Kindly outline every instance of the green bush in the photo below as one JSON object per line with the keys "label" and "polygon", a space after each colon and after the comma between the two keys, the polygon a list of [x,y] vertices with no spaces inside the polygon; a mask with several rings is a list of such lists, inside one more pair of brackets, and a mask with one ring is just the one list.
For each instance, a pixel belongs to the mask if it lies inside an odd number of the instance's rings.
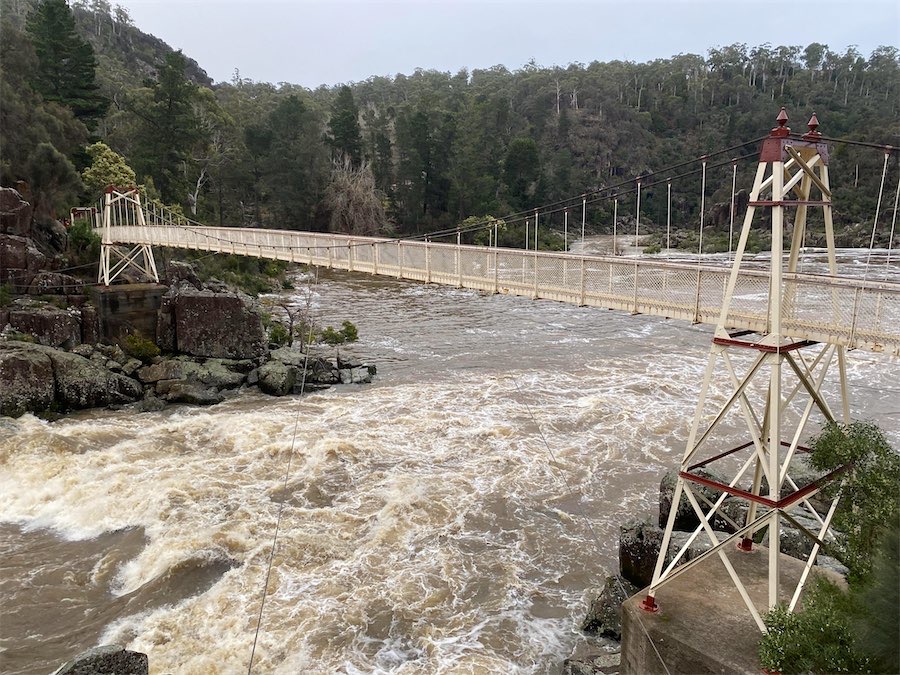
{"label": "green bush", "polygon": [[334,346],[358,341],[358,329],[351,321],[343,321],[341,330],[337,330],[331,326],[324,328],[319,334],[319,341]]}
{"label": "green bush", "polygon": [[660,244],[656,243],[651,244],[645,247],[643,252],[649,255],[658,254],[662,251]]}
{"label": "green bush", "polygon": [[787,675],[793,673],[858,673],[869,672],[869,659],[859,653],[854,644],[854,638],[851,628],[851,618],[856,610],[854,598],[826,580],[819,578],[807,593],[804,611],[792,613],[782,606],[777,607],[765,615],[764,620],[768,631],[761,640],[759,646],[759,656],[762,667],[770,671],[776,671]]}
{"label": "green bush", "polygon": [[4,307],[10,304],[12,299],[12,286],[9,284],[0,284],[0,307]]}
{"label": "green bush", "polygon": [[121,346],[125,353],[146,363],[150,362],[154,358],[160,354],[160,349],[153,341],[143,337],[138,334],[129,334],[123,340]]}
{"label": "green bush", "polygon": [[279,347],[289,345],[293,339],[289,331],[281,322],[273,321],[269,329],[269,342]]}

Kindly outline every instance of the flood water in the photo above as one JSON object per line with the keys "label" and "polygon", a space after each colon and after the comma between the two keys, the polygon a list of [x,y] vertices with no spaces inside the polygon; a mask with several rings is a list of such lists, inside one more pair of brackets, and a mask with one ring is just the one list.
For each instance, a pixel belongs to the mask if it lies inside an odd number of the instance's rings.
{"label": "flood water", "polygon": [[[587,591],[616,569],[618,526],[633,516],[655,517],[658,479],[681,459],[709,350],[712,328],[648,317],[335,272],[323,272],[308,288],[298,276],[296,298],[311,292],[314,317],[323,324],[357,323],[361,340],[348,351],[379,366],[374,383],[279,399],[245,391],[212,408],[172,407],[160,412],[86,411],[49,423],[28,415],[16,420],[0,418],[0,664],[5,673],[47,673],[80,650],[98,643],[119,643],[148,654],[153,673],[240,673],[248,668],[278,513],[282,515],[252,671],[262,673],[557,673],[565,658],[588,641],[578,631]],[[900,363],[883,355],[855,351],[847,356],[853,415],[876,421],[900,446]],[[732,423],[733,441],[742,442],[739,423]]]}

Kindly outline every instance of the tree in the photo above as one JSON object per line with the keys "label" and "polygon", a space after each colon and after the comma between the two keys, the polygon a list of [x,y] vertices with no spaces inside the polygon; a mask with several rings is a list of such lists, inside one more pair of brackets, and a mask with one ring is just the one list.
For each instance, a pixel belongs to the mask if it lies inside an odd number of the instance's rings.
{"label": "tree", "polygon": [[86,191],[94,196],[100,193],[108,186],[113,186],[124,188],[135,186],[137,181],[134,170],[127,163],[124,157],[114,151],[102,142],[97,142],[87,148],[87,152],[92,161],[91,165],[82,171],[81,177]]}
{"label": "tree", "polygon": [[354,165],[358,165],[361,159],[362,151],[362,144],[360,128],[358,119],[359,110],[354,100],[352,91],[349,86],[344,85],[340,89],[331,109],[331,115],[328,125],[331,146],[336,154],[332,157],[348,156]]}
{"label": "tree", "polygon": [[520,137],[513,140],[509,145],[504,165],[504,181],[508,189],[511,204],[516,208],[521,209],[530,206],[535,193],[536,183],[540,175],[539,155],[537,145],[533,139]]}
{"label": "tree", "polygon": [[108,109],[109,101],[99,93],[99,88],[96,82],[96,61],[92,47],[77,34],[73,15],[65,0],[44,0],[28,19],[27,28],[38,59],[38,67],[33,71],[30,79],[33,87],[46,101],[56,102],[72,110],[76,118],[82,121],[92,131]]}
{"label": "tree", "polygon": [[52,145],[48,143],[40,143],[29,156],[28,168],[32,183],[33,202],[35,218],[48,217],[55,217],[58,212],[67,210],[76,200],[82,185],[80,178],[72,163]]}
{"label": "tree", "polygon": [[203,136],[195,106],[198,96],[198,88],[185,77],[186,60],[180,51],[168,54],[156,80],[149,83],[149,89],[129,102],[129,109],[141,119],[133,159],[136,171],[140,177],[151,176],[160,193],[162,200],[167,203],[185,203],[193,183],[188,176],[192,155],[196,144],[202,140]]}
{"label": "tree", "polygon": [[369,166],[365,163],[358,167],[354,167],[346,155],[342,161],[334,163],[331,181],[325,191],[325,204],[330,213],[330,227],[331,231],[371,236],[376,235],[387,222],[382,200],[375,187],[374,177]]}

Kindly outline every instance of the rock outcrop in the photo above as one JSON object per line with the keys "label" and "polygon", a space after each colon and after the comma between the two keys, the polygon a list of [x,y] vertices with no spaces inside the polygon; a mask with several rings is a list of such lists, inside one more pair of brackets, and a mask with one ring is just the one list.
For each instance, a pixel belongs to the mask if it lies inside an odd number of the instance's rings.
{"label": "rock outcrop", "polygon": [[126,650],[124,647],[116,645],[104,645],[87,650],[57,669],[52,675],[149,675],[149,663],[148,656],[144,653]]}
{"label": "rock outcrop", "polygon": [[[52,347],[71,348],[81,343],[82,334],[81,313],[78,309],[64,310],[48,303],[23,299],[19,299],[7,308],[6,323],[15,331],[33,336],[39,344]],[[0,331],[6,326],[0,325]]]}
{"label": "rock outcrop", "polygon": [[251,298],[240,292],[217,292],[205,289],[197,289],[187,281],[172,286],[162,299],[157,326],[157,341],[162,349],[204,358],[257,359],[265,355],[267,348],[266,335],[259,308]]}

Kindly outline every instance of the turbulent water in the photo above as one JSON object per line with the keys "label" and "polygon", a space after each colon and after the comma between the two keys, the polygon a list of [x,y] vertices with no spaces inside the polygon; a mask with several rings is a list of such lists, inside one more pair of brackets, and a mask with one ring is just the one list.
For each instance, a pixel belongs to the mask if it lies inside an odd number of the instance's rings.
{"label": "turbulent water", "polygon": [[[245,392],[211,408],[175,407],[160,412],[88,411],[51,423],[31,417],[0,419],[0,621],[0,664],[6,673],[45,673],[84,647],[113,641],[147,653],[154,673],[246,673],[255,636],[277,515],[283,509],[252,670],[262,673],[556,673],[565,657],[586,645],[577,628],[585,610],[585,592],[616,567],[618,525],[632,516],[653,516],[659,477],[679,463],[709,351],[710,328],[621,313],[338,273],[323,273],[311,289],[313,313],[324,324],[354,320],[362,337],[352,352],[379,365],[375,383],[280,399]],[[896,359],[856,351],[847,357],[853,412],[882,424],[896,444],[900,434]]]}

